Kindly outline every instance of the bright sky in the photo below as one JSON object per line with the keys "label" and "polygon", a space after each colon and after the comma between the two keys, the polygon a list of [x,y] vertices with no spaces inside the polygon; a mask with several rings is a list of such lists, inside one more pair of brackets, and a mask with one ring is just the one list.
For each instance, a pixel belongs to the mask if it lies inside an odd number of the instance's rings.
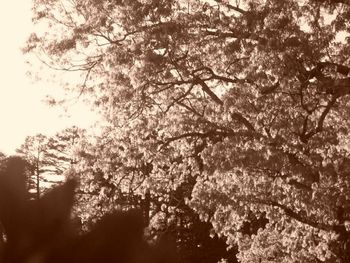
{"label": "bright sky", "polygon": [[10,1],[1,1],[0,6],[0,30],[1,34],[0,51],[0,151],[6,154],[12,154],[22,143],[27,135],[34,135],[37,133],[52,134],[68,126],[75,125],[80,127],[87,128],[97,119],[96,115],[91,112],[88,107],[78,102],[68,109],[69,116],[62,108],[51,108],[42,101],[48,93],[53,90],[59,90],[59,84],[35,83],[26,74],[29,68],[25,63],[25,58],[21,52],[20,48],[24,46],[25,41],[31,31],[32,26],[31,21],[31,0],[12,0]]}

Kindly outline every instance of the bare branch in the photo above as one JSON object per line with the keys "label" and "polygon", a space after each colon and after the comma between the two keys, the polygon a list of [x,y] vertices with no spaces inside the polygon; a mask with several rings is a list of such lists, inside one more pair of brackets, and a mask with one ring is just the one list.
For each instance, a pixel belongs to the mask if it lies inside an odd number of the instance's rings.
{"label": "bare branch", "polygon": [[237,112],[235,112],[231,114],[232,119],[236,120],[243,124],[249,131],[251,131],[255,132],[255,129],[253,125],[244,117],[239,113]]}
{"label": "bare branch", "polygon": [[204,80],[197,78],[195,81],[196,84],[200,84],[202,88],[203,91],[215,102],[220,105],[223,105],[223,101],[211,90],[205,82]]}
{"label": "bare branch", "polygon": [[228,8],[228,9],[233,10],[242,14],[246,14],[248,12],[242,9],[237,6],[233,6],[233,5],[227,3],[223,3],[223,1],[221,0],[215,0],[215,2],[216,2],[223,5]]}

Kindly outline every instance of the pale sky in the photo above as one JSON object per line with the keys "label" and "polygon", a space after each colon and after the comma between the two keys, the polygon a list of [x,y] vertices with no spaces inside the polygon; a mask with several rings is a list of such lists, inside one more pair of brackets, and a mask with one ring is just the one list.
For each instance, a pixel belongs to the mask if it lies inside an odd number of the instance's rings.
{"label": "pale sky", "polygon": [[39,82],[35,82],[25,74],[29,68],[25,62],[25,58],[20,49],[24,46],[25,41],[32,29],[31,16],[31,0],[12,0],[10,1],[1,1],[0,6],[0,30],[1,34],[0,57],[0,151],[6,154],[12,154],[22,143],[27,135],[34,135],[37,133],[42,133],[50,135],[68,126],[75,125],[84,128],[88,128],[97,118],[96,114],[92,113],[87,106],[85,106],[80,102],[76,103],[68,109],[68,116],[62,108],[51,108],[42,101],[49,92],[60,90],[59,84]]}

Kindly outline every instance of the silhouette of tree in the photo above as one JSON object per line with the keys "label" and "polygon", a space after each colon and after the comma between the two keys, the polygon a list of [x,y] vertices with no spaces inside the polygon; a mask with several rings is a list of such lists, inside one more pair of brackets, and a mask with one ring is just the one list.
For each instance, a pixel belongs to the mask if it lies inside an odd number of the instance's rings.
{"label": "silhouette of tree", "polygon": [[[4,157],[0,162],[0,172],[1,180],[6,180],[6,185],[10,188],[3,191],[15,191],[13,189],[17,189],[18,193],[15,194],[22,200],[28,198],[28,190],[30,189],[29,185],[31,178],[31,170],[32,168],[30,163],[25,159],[23,157],[14,155],[15,156]],[[2,202],[6,202],[5,200]]]}
{"label": "silhouette of tree", "polygon": [[[6,234],[4,231],[4,226],[8,225],[13,219],[11,215],[2,214],[1,210],[2,211],[12,209],[12,205],[16,205],[24,200],[28,198],[28,183],[30,180],[31,173],[30,172],[31,167],[29,163],[24,159],[18,156],[5,157],[3,154],[0,163],[0,215],[1,219],[0,222],[0,251],[3,249],[4,243],[7,239]],[[16,213],[15,209],[12,213]]]}
{"label": "silhouette of tree", "polygon": [[82,235],[76,235],[71,224],[70,213],[74,200],[74,190],[76,183],[72,180],[54,188],[35,200],[29,200],[25,190],[26,170],[27,164],[24,160],[17,157],[10,157],[0,171],[0,219],[5,231],[6,239],[0,252],[0,262],[4,263],[35,262],[51,263],[60,262],[86,262],[90,263],[105,262],[131,263],[136,262],[176,262],[175,259],[168,259],[155,247],[149,246],[145,241],[143,235],[144,222],[141,214],[137,211],[115,212],[105,216],[95,225],[91,231]]}
{"label": "silhouette of tree", "polygon": [[[1,250],[2,250],[5,239],[5,237],[3,227],[1,223],[0,224],[0,252],[1,254]],[[0,162],[2,167],[3,162],[6,157],[6,155],[4,153],[0,152]]]}

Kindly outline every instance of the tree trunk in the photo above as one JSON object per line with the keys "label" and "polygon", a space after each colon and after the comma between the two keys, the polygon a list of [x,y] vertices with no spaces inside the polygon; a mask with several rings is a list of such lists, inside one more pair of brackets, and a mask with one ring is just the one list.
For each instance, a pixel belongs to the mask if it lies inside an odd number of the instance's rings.
{"label": "tree trunk", "polygon": [[36,197],[38,201],[40,197],[40,177],[39,162],[39,152],[38,154],[36,164]]}
{"label": "tree trunk", "polygon": [[150,217],[150,201],[151,197],[150,192],[148,189],[147,192],[145,194],[144,200],[140,201],[142,202],[142,209],[144,220],[144,222],[146,226],[149,225]]}

